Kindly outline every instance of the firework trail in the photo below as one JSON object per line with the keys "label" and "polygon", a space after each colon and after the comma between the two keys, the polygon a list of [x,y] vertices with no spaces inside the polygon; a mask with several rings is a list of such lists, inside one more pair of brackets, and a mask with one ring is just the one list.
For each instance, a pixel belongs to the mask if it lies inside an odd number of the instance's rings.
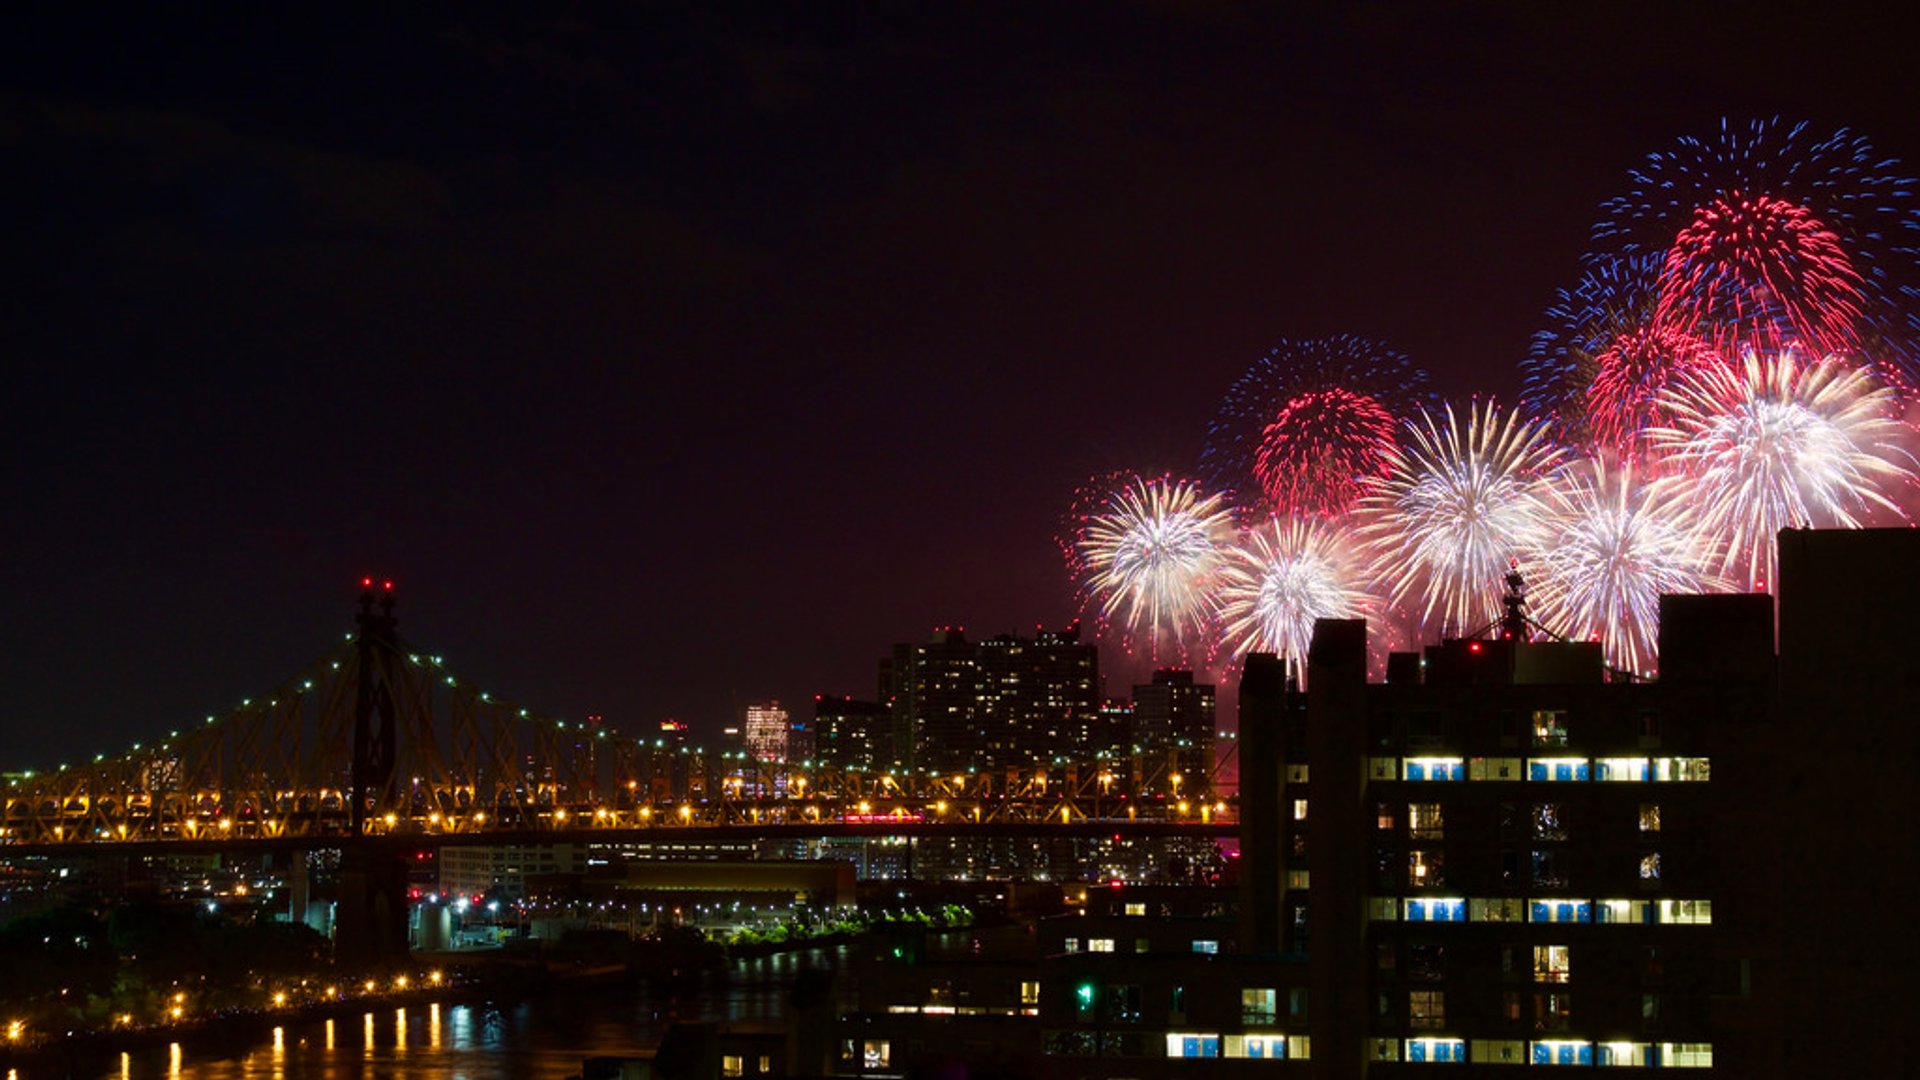
{"label": "firework trail", "polygon": [[1629,172],[1629,191],[1605,203],[1590,260],[1603,262],[1623,255],[1658,254],[1662,260],[1661,318],[1673,328],[1709,337],[1723,356],[1738,356],[1746,347],[1768,352],[1796,342],[1823,355],[1877,344],[1876,361],[1891,368],[1882,376],[1908,382],[1920,365],[1910,341],[1920,340],[1913,302],[1920,293],[1920,192],[1896,161],[1879,156],[1866,139],[1843,129],[1823,138],[1809,132],[1807,124],[1784,125],[1776,119],[1736,127],[1723,120],[1718,132],[1704,139],[1687,137]]}
{"label": "firework trail", "polygon": [[1901,405],[1894,391],[1869,372],[1831,359],[1806,363],[1789,351],[1766,355],[1748,353],[1741,364],[1688,373],[1666,397],[1675,422],[1649,432],[1649,443],[1671,472],[1657,483],[1696,507],[1703,535],[1718,548],[1717,568],[1740,586],[1766,592],[1775,580],[1775,537],[1786,527],[1858,527],[1878,510],[1906,519],[1893,495],[1912,490],[1916,461],[1903,445],[1912,429],[1899,419]]}
{"label": "firework trail", "polygon": [[1411,440],[1398,451],[1393,470],[1378,492],[1361,502],[1362,529],[1375,579],[1382,582],[1393,605],[1414,601],[1424,623],[1440,616],[1442,633],[1469,634],[1496,618],[1504,573],[1511,558],[1539,548],[1546,518],[1549,477],[1562,452],[1545,440],[1543,427],[1513,411],[1502,417],[1491,402],[1469,406],[1463,426],[1450,404],[1439,418],[1426,412],[1406,426]]}
{"label": "firework trail", "polygon": [[1331,523],[1321,519],[1272,519],[1263,526],[1248,531],[1226,557],[1216,600],[1217,612],[1228,653],[1237,658],[1250,651],[1266,651],[1295,662],[1302,671],[1315,622],[1319,618],[1371,618],[1377,604],[1363,586],[1361,560],[1354,555],[1354,544]]}
{"label": "firework trail", "polygon": [[1175,652],[1183,656],[1191,645],[1205,642],[1204,630],[1211,610],[1211,592],[1232,534],[1232,514],[1222,498],[1183,480],[1126,476],[1093,500],[1077,528],[1073,560],[1088,598],[1097,603],[1103,626],[1119,626],[1129,649],[1144,636],[1151,656],[1157,661],[1163,641],[1170,640]]}
{"label": "firework trail", "polygon": [[1533,612],[1543,626],[1565,637],[1599,641],[1609,665],[1639,674],[1648,674],[1656,661],[1659,595],[1725,590],[1726,584],[1708,569],[1714,551],[1693,528],[1689,505],[1681,492],[1638,482],[1630,465],[1616,469],[1599,460],[1569,466],[1549,491],[1549,512],[1543,527],[1543,545],[1527,560],[1536,586],[1531,597]]}
{"label": "firework trail", "polygon": [[1286,516],[1336,516],[1346,512],[1389,469],[1398,422],[1425,400],[1426,373],[1413,367],[1404,355],[1375,342],[1346,335],[1280,343],[1252,366],[1232,385],[1209,429],[1201,461],[1201,474],[1215,489],[1234,493],[1244,507],[1251,507],[1258,491],[1274,512]]}

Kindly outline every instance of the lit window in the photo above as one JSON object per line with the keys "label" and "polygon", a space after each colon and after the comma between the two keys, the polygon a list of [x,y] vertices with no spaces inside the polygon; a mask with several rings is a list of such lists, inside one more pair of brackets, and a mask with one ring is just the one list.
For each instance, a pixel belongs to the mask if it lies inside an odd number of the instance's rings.
{"label": "lit window", "polygon": [[1598,922],[1605,924],[1644,924],[1654,922],[1654,907],[1651,901],[1641,900],[1610,899],[1598,901]]}
{"label": "lit window", "polygon": [[1527,761],[1527,779],[1536,782],[1551,782],[1588,781],[1590,774],[1590,766],[1587,758],[1534,758]]}
{"label": "lit window", "polygon": [[1375,828],[1382,831],[1389,831],[1395,828],[1395,817],[1389,804],[1379,803],[1376,807],[1376,817]]}
{"label": "lit window", "polygon": [[1519,898],[1478,898],[1470,901],[1470,918],[1476,922],[1522,922],[1525,918],[1525,902]]}
{"label": "lit window", "polygon": [[1422,899],[1404,899],[1404,919],[1409,922],[1466,922],[1466,901],[1462,899]]}
{"label": "lit window", "polygon": [[1128,902],[1124,904],[1124,914],[1128,916],[1144,916],[1147,914],[1145,902]]}
{"label": "lit window", "polygon": [[1192,951],[1197,954],[1214,955],[1219,953],[1219,944],[1218,940],[1194,939],[1192,943]]}
{"label": "lit window", "polygon": [[1654,778],[1659,781],[1692,782],[1706,782],[1709,778],[1709,758],[1659,758],[1652,761]]}
{"label": "lit window", "polygon": [[1537,899],[1528,902],[1528,923],[1592,923],[1592,902],[1581,900],[1565,900]]}
{"label": "lit window", "polygon": [[1463,759],[1455,757],[1423,757],[1404,759],[1402,778],[1409,781],[1457,781],[1466,779],[1465,763]]}
{"label": "lit window", "polygon": [[1564,804],[1558,803],[1533,804],[1531,812],[1531,829],[1533,838],[1537,840],[1559,841],[1567,839]]}
{"label": "lit window", "polygon": [[1537,992],[1533,995],[1534,1005],[1534,1026],[1538,1031],[1566,1031],[1571,1024],[1571,1003],[1569,993],[1556,992]]}
{"label": "lit window", "polygon": [[1292,889],[1306,889],[1310,887],[1310,871],[1303,869],[1289,870],[1287,874],[1287,888]]}
{"label": "lit window", "polygon": [[1487,780],[1519,780],[1522,776],[1522,763],[1520,758],[1472,758],[1469,767],[1469,778],[1476,781]]}
{"label": "lit window", "polygon": [[1408,805],[1408,818],[1409,836],[1413,839],[1430,839],[1435,840],[1444,838],[1444,820],[1442,804],[1436,803],[1414,803]]}
{"label": "lit window", "polygon": [[1653,1048],[1650,1044],[1625,1041],[1612,1041],[1596,1044],[1595,1050],[1596,1064],[1606,1066],[1651,1067],[1655,1065]]}
{"label": "lit window", "polygon": [[1225,1040],[1225,1057],[1232,1058],[1271,1060],[1280,1060],[1288,1057],[1286,1036],[1274,1035],[1226,1035]]}
{"label": "lit window", "polygon": [[1478,1063],[1507,1064],[1520,1064],[1525,1062],[1525,1044],[1518,1040],[1473,1040],[1471,1044],[1471,1061]]}
{"label": "lit window", "polygon": [[1465,1040],[1438,1038],[1418,1038],[1406,1040],[1406,1061],[1411,1062],[1464,1062],[1468,1060]]}
{"label": "lit window", "polygon": [[1400,1041],[1396,1039],[1384,1038],[1369,1039],[1369,1060],[1377,1062],[1389,1062],[1399,1060]]}
{"label": "lit window", "polygon": [[741,1077],[745,1075],[745,1061],[743,1056],[737,1055],[723,1055],[721,1074],[726,1077]]}
{"label": "lit window", "polygon": [[1531,1046],[1530,1063],[1534,1065],[1591,1065],[1593,1061],[1593,1048],[1591,1042],[1550,1040],[1533,1042]]}
{"label": "lit window", "polygon": [[758,1059],[758,1071],[763,1075],[772,1073],[772,1061],[770,1055],[760,1055]]}
{"label": "lit window", "polygon": [[1640,860],[1639,869],[1639,876],[1643,883],[1651,883],[1658,882],[1661,877],[1661,855],[1657,852],[1644,855]]}
{"label": "lit window", "polygon": [[1658,921],[1663,924],[1678,924],[1707,925],[1712,923],[1712,902],[1708,900],[1657,900],[1659,917]]}
{"label": "lit window", "polygon": [[1167,1056],[1175,1058],[1220,1058],[1220,1036],[1216,1034],[1170,1033],[1166,1035]]}
{"label": "lit window", "polygon": [[1535,710],[1532,715],[1532,742],[1534,746],[1562,747],[1567,745],[1567,714],[1565,710]]}
{"label": "lit window", "polygon": [[1570,977],[1569,948],[1564,945],[1535,945],[1533,949],[1533,978],[1539,982],[1562,983],[1568,982]]}
{"label": "lit window", "polygon": [[1308,783],[1309,767],[1304,764],[1288,764],[1286,768],[1286,783]]}
{"label": "lit window", "polygon": [[1064,939],[1064,951],[1067,953],[1077,953],[1081,951],[1081,939],[1068,937]]}
{"label": "lit window", "polygon": [[1391,897],[1373,897],[1368,900],[1369,908],[1369,917],[1371,921],[1397,921],[1400,914],[1400,901]]}
{"label": "lit window", "polygon": [[1308,817],[1308,800],[1303,798],[1293,799],[1293,819],[1297,821],[1305,821]]}
{"label": "lit window", "polygon": [[1659,804],[1645,803],[1639,805],[1638,819],[1639,831],[1645,834],[1659,833],[1661,829],[1661,809]]}
{"label": "lit window", "polygon": [[890,1040],[864,1040],[862,1062],[865,1069],[887,1068],[890,1063]]}
{"label": "lit window", "polygon": [[1595,762],[1595,779],[1604,782],[1642,782],[1650,780],[1652,776],[1650,761],[1646,758],[1602,758]]}
{"label": "lit window", "polygon": [[1708,1043],[1662,1043],[1657,1046],[1659,1064],[1668,1067],[1689,1067],[1710,1068],[1713,1063],[1712,1045]]}
{"label": "lit window", "polygon": [[1409,993],[1409,1026],[1416,1029],[1435,1029],[1444,1027],[1446,1023],[1444,991],[1434,990],[1416,990]]}
{"label": "lit window", "polygon": [[1040,1000],[1040,982],[1030,980],[1019,983],[1021,1005],[1038,1005]]}
{"label": "lit window", "polygon": [[1244,988],[1242,992],[1242,1022],[1246,1024],[1272,1024],[1278,1021],[1277,1000],[1277,991],[1272,988]]}
{"label": "lit window", "polygon": [[1105,938],[1094,938],[1088,940],[1088,951],[1094,953],[1115,953],[1115,939]]}
{"label": "lit window", "polygon": [[1430,850],[1411,850],[1408,855],[1408,876],[1409,886],[1413,888],[1433,888],[1445,885],[1444,851]]}
{"label": "lit window", "polygon": [[1397,759],[1390,757],[1374,757],[1369,759],[1369,769],[1370,779],[1379,780],[1393,780],[1399,778],[1399,763]]}

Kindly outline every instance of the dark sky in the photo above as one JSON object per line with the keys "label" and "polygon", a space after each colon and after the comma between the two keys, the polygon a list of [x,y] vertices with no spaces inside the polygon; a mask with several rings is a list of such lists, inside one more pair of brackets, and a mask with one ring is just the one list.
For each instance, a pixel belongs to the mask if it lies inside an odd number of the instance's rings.
{"label": "dark sky", "polygon": [[709,735],[750,699],[872,692],[876,657],[947,622],[981,635],[1067,621],[1075,599],[1050,538],[1075,482],[1107,468],[1190,469],[1218,397],[1277,338],[1351,332],[1407,352],[1449,395],[1511,394],[1540,311],[1573,277],[1598,205],[1645,154],[1731,118],[1778,115],[1856,129],[1920,171],[1913,27],[1823,6],[1775,16],[1742,4],[1511,4],[620,5],[617,15],[491,16],[467,5],[303,14],[259,4],[218,15],[61,6],[0,16],[0,168],[8,193],[0,474],[0,771],[111,752],[272,687],[340,638],[363,571],[399,580],[403,633],[479,684],[566,717],[596,712],[633,731],[673,714]]}

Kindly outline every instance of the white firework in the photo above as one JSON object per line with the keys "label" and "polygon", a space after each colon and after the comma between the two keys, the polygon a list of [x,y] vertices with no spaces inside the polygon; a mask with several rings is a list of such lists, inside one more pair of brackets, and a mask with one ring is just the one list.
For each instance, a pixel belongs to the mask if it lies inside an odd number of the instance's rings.
{"label": "white firework", "polygon": [[1635,481],[1631,466],[1611,470],[1597,459],[1568,468],[1549,490],[1550,512],[1544,526],[1543,544],[1528,560],[1533,615],[1548,629],[1565,637],[1599,641],[1610,665],[1641,675],[1649,674],[1656,661],[1659,597],[1663,594],[1725,590],[1725,583],[1709,569],[1712,553],[1692,526],[1690,505],[1667,490]]}
{"label": "white firework", "polygon": [[1320,618],[1368,618],[1376,608],[1373,598],[1363,587],[1362,568],[1351,543],[1324,519],[1273,519],[1264,527],[1249,531],[1229,554],[1222,570],[1217,606],[1227,649],[1236,656],[1252,651],[1269,651],[1303,668],[1315,623]]}
{"label": "white firework", "polygon": [[1649,448],[1666,475],[1657,483],[1697,509],[1699,530],[1718,549],[1718,569],[1748,588],[1765,592],[1775,580],[1777,532],[1789,527],[1860,527],[1881,511],[1888,520],[1907,519],[1894,495],[1912,490],[1916,461],[1905,447],[1913,432],[1901,419],[1897,395],[1865,369],[1851,367],[1832,357],[1809,364],[1789,350],[1765,355],[1748,351],[1740,364],[1689,371],[1663,397],[1673,421],[1648,433]]}
{"label": "white firework", "polygon": [[1504,574],[1512,558],[1540,547],[1551,476],[1561,452],[1544,440],[1542,425],[1522,419],[1517,410],[1501,415],[1491,402],[1468,406],[1464,427],[1449,404],[1440,418],[1426,412],[1407,425],[1410,438],[1400,445],[1387,480],[1360,505],[1372,577],[1383,584],[1392,605],[1415,604],[1424,623],[1440,617],[1443,632],[1470,634],[1496,619]]}

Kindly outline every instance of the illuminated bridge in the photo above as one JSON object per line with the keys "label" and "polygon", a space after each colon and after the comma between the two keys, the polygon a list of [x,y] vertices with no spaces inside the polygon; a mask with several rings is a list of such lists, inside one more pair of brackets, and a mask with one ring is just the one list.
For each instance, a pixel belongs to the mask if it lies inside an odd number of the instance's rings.
{"label": "illuminated bridge", "polygon": [[1233,802],[1217,790],[1213,777],[1182,777],[1168,755],[1066,762],[988,773],[874,772],[748,760],[745,756],[668,746],[546,716],[485,692],[394,634],[391,590],[362,596],[358,631],[292,679],[228,712],[91,761],[7,777],[0,823],[0,854],[108,851],[581,843],[744,835],[761,837],[857,835],[1231,835],[1236,829]]}

